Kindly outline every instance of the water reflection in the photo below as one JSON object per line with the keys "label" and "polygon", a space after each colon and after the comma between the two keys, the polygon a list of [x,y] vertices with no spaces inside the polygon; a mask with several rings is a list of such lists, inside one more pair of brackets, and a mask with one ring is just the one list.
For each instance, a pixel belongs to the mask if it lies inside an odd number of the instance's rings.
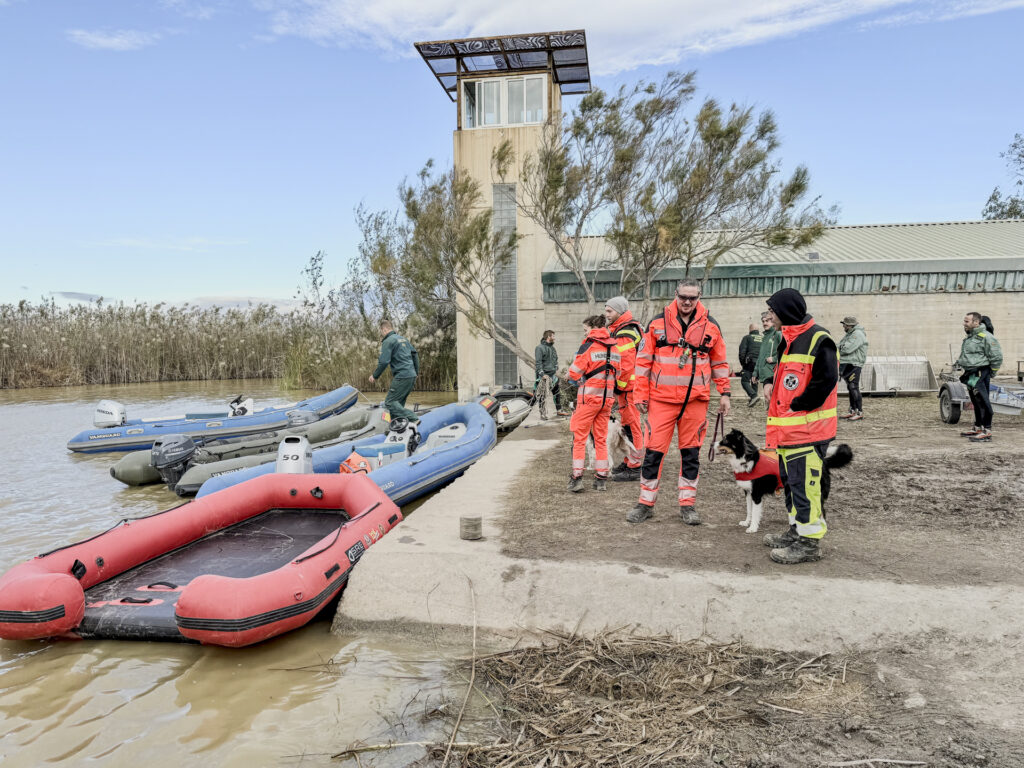
{"label": "water reflection", "polygon": [[[331,636],[328,622],[320,622],[257,647],[233,650],[178,644],[95,641],[0,642],[0,763],[5,766],[74,765],[176,766],[198,764],[249,768],[270,764],[327,764],[331,755],[354,741],[419,740],[428,736],[413,717],[399,724],[399,715],[411,700],[418,707],[439,694],[444,665],[434,648],[403,641],[400,648],[372,638]],[[271,382],[205,382],[34,390],[0,391],[0,417],[5,439],[0,442],[0,512],[5,534],[0,543],[0,573],[40,552],[93,535],[124,518],[149,514],[181,503],[163,484],[126,488],[108,475],[120,454],[77,455],[66,451],[66,439],[91,424],[93,407],[101,398],[124,402],[131,417],[210,407],[244,391],[261,405],[289,403],[317,392],[284,392]],[[415,749],[363,757],[363,765],[403,766],[423,753]],[[451,401],[449,394],[417,393],[409,401],[436,404]]]}

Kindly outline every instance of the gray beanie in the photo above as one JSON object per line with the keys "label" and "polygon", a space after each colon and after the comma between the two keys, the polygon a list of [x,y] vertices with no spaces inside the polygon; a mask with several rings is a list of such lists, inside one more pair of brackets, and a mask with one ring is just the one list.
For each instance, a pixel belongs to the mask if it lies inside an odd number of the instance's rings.
{"label": "gray beanie", "polygon": [[628,300],[623,296],[616,296],[607,300],[605,306],[611,308],[619,315],[626,313],[629,309]]}

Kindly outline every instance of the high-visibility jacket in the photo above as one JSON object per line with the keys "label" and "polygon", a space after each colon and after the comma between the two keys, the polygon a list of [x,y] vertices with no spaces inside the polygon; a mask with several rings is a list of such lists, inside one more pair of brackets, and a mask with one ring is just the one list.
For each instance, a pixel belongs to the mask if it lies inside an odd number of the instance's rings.
{"label": "high-visibility jacket", "polygon": [[617,372],[616,391],[621,393],[632,391],[634,387],[637,350],[641,342],[643,331],[642,327],[633,318],[632,314],[627,310],[608,329],[609,333],[617,343],[617,350],[621,359]]}
{"label": "high-visibility jacket", "polygon": [[779,350],[781,356],[776,368],[767,419],[766,443],[770,447],[796,447],[825,442],[837,435],[837,386],[833,387],[822,405],[812,411],[793,411],[791,402],[806,390],[811,381],[815,356],[824,341],[836,345],[827,330],[817,325],[811,317],[804,324],[782,327],[783,342]]}
{"label": "high-visibility jacket", "polygon": [[598,402],[603,403],[613,400],[614,396],[617,368],[620,364],[620,358],[616,344],[605,328],[590,329],[569,369],[568,377],[573,381],[578,383],[578,403]]}
{"label": "high-visibility jacket", "polygon": [[710,315],[702,303],[698,302],[690,322],[684,329],[674,299],[647,327],[637,356],[634,393],[634,402],[646,402],[652,400],[675,403],[710,400],[710,384],[713,380],[720,396],[730,394],[729,369],[726,347],[719,325]]}

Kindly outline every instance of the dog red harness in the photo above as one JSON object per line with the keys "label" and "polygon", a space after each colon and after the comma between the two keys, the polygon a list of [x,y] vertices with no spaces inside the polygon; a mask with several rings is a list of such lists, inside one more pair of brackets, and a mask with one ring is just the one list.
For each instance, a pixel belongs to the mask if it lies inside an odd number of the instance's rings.
{"label": "dog red harness", "polygon": [[760,457],[750,472],[734,472],[735,479],[738,481],[753,481],[765,477],[774,477],[776,483],[775,490],[776,492],[782,488],[782,484],[777,456],[771,453],[760,452]]}

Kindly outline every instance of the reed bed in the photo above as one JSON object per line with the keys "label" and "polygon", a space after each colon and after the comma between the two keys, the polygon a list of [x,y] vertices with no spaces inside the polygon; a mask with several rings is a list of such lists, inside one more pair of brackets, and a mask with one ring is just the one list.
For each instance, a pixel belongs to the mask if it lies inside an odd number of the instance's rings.
{"label": "reed bed", "polygon": [[497,768],[572,766],[613,766],[625,768],[692,765],[776,765],[760,759],[767,748],[822,732],[854,721],[878,702],[849,659],[756,649],[740,643],[678,642],[670,638],[642,638],[609,633],[590,639],[560,634],[552,645],[519,649],[474,659],[479,716],[452,736],[450,755],[448,743],[433,745],[426,762],[435,766],[447,753],[446,765]]}
{"label": "reed bed", "polygon": [[[239,308],[103,303],[61,307],[52,302],[23,303],[0,305],[0,388],[251,378],[282,378],[289,387],[326,389],[336,387],[347,381],[369,389],[366,379],[376,363],[380,340],[353,330],[364,325],[355,319],[337,318],[322,323],[300,311],[284,312],[265,304]],[[412,341],[419,347],[421,362],[420,389],[450,389],[455,379],[453,343],[445,343],[429,331]]]}

